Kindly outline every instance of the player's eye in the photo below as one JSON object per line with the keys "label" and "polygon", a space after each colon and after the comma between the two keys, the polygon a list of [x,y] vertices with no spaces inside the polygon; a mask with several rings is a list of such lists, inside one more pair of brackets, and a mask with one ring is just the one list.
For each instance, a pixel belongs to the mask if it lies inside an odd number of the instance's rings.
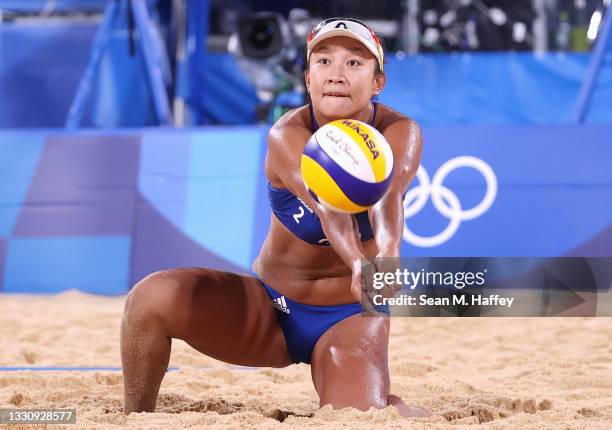
{"label": "player's eye", "polygon": [[359,61],[352,59],[354,60],[350,60],[348,64],[351,66],[356,66],[360,65],[360,62]]}
{"label": "player's eye", "polygon": [[322,59],[319,59],[318,63],[322,64],[326,64],[325,65],[330,63],[329,59],[325,58],[320,58]]}

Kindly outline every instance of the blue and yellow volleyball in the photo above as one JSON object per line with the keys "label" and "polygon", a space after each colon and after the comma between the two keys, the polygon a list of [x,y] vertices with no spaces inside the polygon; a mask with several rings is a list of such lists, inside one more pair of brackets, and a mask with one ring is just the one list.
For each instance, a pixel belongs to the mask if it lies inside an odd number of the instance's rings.
{"label": "blue and yellow volleyball", "polygon": [[343,119],[330,122],[317,130],[308,141],[301,158],[301,172],[303,181],[313,198],[324,206],[332,210],[345,213],[357,213],[365,211],[380,200],[389,188],[393,170],[393,155],[389,144],[379,131],[364,122],[350,119]]}

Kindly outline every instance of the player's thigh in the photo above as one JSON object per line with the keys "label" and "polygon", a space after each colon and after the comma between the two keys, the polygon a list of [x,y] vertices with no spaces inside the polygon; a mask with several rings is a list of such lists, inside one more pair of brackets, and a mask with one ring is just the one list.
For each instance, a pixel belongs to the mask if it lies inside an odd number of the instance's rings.
{"label": "player's thigh", "polygon": [[359,314],[350,317],[333,326],[319,339],[313,351],[311,372],[314,384],[320,398],[320,405],[331,404],[335,409],[350,406],[365,410],[372,406],[379,407],[386,406],[390,386],[388,370],[388,352],[389,318],[381,317],[366,317]]}
{"label": "player's thigh", "polygon": [[291,363],[282,331],[269,298],[260,282],[254,277],[209,269],[195,268],[185,268],[157,272],[145,278],[136,285],[130,293],[125,311],[148,313],[155,316],[168,337],[182,339],[201,352],[214,358],[231,363],[244,365],[282,367]]}

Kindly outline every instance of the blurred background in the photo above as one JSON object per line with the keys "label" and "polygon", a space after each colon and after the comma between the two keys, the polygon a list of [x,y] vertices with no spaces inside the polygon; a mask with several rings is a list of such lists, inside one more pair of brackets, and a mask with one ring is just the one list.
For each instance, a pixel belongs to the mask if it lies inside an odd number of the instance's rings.
{"label": "blurred background", "polygon": [[343,16],[363,19],[377,31],[385,46],[387,85],[379,100],[418,121],[424,132],[423,163],[405,200],[404,256],[612,256],[612,23],[609,0],[380,0],[376,1],[118,0],[0,1],[0,290],[11,292],[53,292],[73,288],[96,293],[124,294],[136,280],[153,271],[176,266],[205,266],[248,273],[268,229],[270,216],[263,171],[267,129],[285,112],[306,102],[303,83],[305,40],[311,28],[324,17]]}
{"label": "blurred background", "polygon": [[[380,100],[426,124],[520,123],[524,124],[570,122],[577,95],[611,0],[420,0],[340,1],[192,0],[145,1],[69,0],[43,1],[0,1],[1,86],[0,127],[11,128],[44,127],[98,127],[185,126],[270,123],[288,109],[304,103],[303,75],[305,40],[310,29],[322,18],[333,16],[356,16],[368,22],[383,39],[388,61],[389,85]],[[608,121],[611,117],[609,92],[603,86],[583,116],[586,121]]]}

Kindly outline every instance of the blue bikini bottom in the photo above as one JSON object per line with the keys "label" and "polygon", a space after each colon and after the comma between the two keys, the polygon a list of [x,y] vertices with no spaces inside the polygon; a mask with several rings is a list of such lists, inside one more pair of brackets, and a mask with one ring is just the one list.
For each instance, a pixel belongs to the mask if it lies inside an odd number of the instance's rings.
{"label": "blue bikini bottom", "polygon": [[283,332],[291,359],[296,363],[302,362],[310,364],[312,352],[317,341],[327,330],[337,323],[353,315],[361,313],[362,308],[360,303],[354,303],[324,306],[309,305],[296,302],[283,296],[273,289],[260,281],[271,300]]}

